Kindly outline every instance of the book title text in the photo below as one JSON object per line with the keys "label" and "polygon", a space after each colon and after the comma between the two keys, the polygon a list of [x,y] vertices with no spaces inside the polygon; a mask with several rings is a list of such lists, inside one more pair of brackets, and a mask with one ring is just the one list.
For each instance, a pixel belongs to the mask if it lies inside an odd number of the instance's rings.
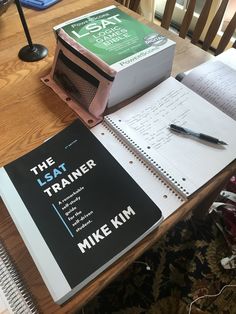
{"label": "book title text", "polygon": [[[90,171],[97,165],[92,159],[88,160],[73,171],[69,173],[66,177],[60,178],[58,182],[58,177],[60,177],[67,172],[67,167],[65,163],[61,163],[55,167],[55,162],[51,156],[44,161],[29,170],[34,173],[34,175],[38,176],[37,181],[40,187],[47,187],[42,191],[50,197],[55,193],[57,193]],[[57,182],[52,184],[50,182],[57,180]],[[46,169],[48,173],[44,173]],[[50,183],[50,185],[49,187],[46,186]]]}

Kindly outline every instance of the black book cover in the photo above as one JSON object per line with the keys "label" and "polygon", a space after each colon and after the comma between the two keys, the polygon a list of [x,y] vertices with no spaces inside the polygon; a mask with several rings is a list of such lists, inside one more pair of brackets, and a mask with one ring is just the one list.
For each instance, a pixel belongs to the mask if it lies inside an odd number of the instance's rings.
{"label": "black book cover", "polygon": [[11,180],[63,273],[71,288],[73,288],[111,259],[160,221],[162,215],[159,209],[115,159],[96,138],[80,121],[76,119],[74,123],[34,150],[9,164],[4,167]]}

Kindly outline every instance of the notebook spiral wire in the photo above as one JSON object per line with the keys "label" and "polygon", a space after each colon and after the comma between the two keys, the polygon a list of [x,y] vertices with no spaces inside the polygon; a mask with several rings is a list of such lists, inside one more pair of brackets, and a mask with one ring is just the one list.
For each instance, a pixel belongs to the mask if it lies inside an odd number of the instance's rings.
{"label": "notebook spiral wire", "polygon": [[[126,147],[135,155],[136,155],[134,151],[133,153],[127,145],[126,145],[124,140],[121,140],[113,130],[114,129],[118,131],[123,137],[126,140],[133,145],[133,147],[147,159],[155,168],[158,172],[160,176],[168,180],[169,185],[168,183],[167,187],[182,200],[186,200],[185,199],[189,194],[189,192],[184,189],[185,188],[181,186],[181,184],[174,180],[174,178],[161,167],[156,161],[149,157],[149,155],[136,144],[110,117],[105,117],[103,124],[105,128],[109,131]],[[179,193],[180,194],[176,194],[176,190],[171,187],[171,186],[178,187]]]}
{"label": "notebook spiral wire", "polygon": [[13,313],[20,314],[35,314],[39,313],[35,303],[34,302],[30,293],[25,286],[19,274],[16,269],[14,264],[10,258],[4,246],[0,240],[0,285],[9,304]]}

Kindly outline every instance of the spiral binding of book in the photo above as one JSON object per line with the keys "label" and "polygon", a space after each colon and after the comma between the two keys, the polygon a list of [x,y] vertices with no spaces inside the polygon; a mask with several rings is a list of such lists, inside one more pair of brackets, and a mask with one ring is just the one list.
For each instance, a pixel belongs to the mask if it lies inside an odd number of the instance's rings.
{"label": "spiral binding of book", "polygon": [[40,313],[36,306],[29,291],[28,291],[6,249],[0,238],[0,300],[1,304],[0,305],[0,309],[1,313],[26,314],[35,314]]}

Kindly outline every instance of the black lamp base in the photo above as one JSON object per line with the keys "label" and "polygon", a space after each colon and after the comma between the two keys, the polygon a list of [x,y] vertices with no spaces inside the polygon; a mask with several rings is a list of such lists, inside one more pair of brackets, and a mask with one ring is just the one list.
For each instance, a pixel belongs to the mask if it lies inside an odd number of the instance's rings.
{"label": "black lamp base", "polygon": [[40,60],[47,56],[48,52],[48,49],[42,45],[40,44],[33,44],[33,48],[32,48],[28,45],[21,48],[18,54],[19,58],[24,61],[28,62],[32,62]]}

